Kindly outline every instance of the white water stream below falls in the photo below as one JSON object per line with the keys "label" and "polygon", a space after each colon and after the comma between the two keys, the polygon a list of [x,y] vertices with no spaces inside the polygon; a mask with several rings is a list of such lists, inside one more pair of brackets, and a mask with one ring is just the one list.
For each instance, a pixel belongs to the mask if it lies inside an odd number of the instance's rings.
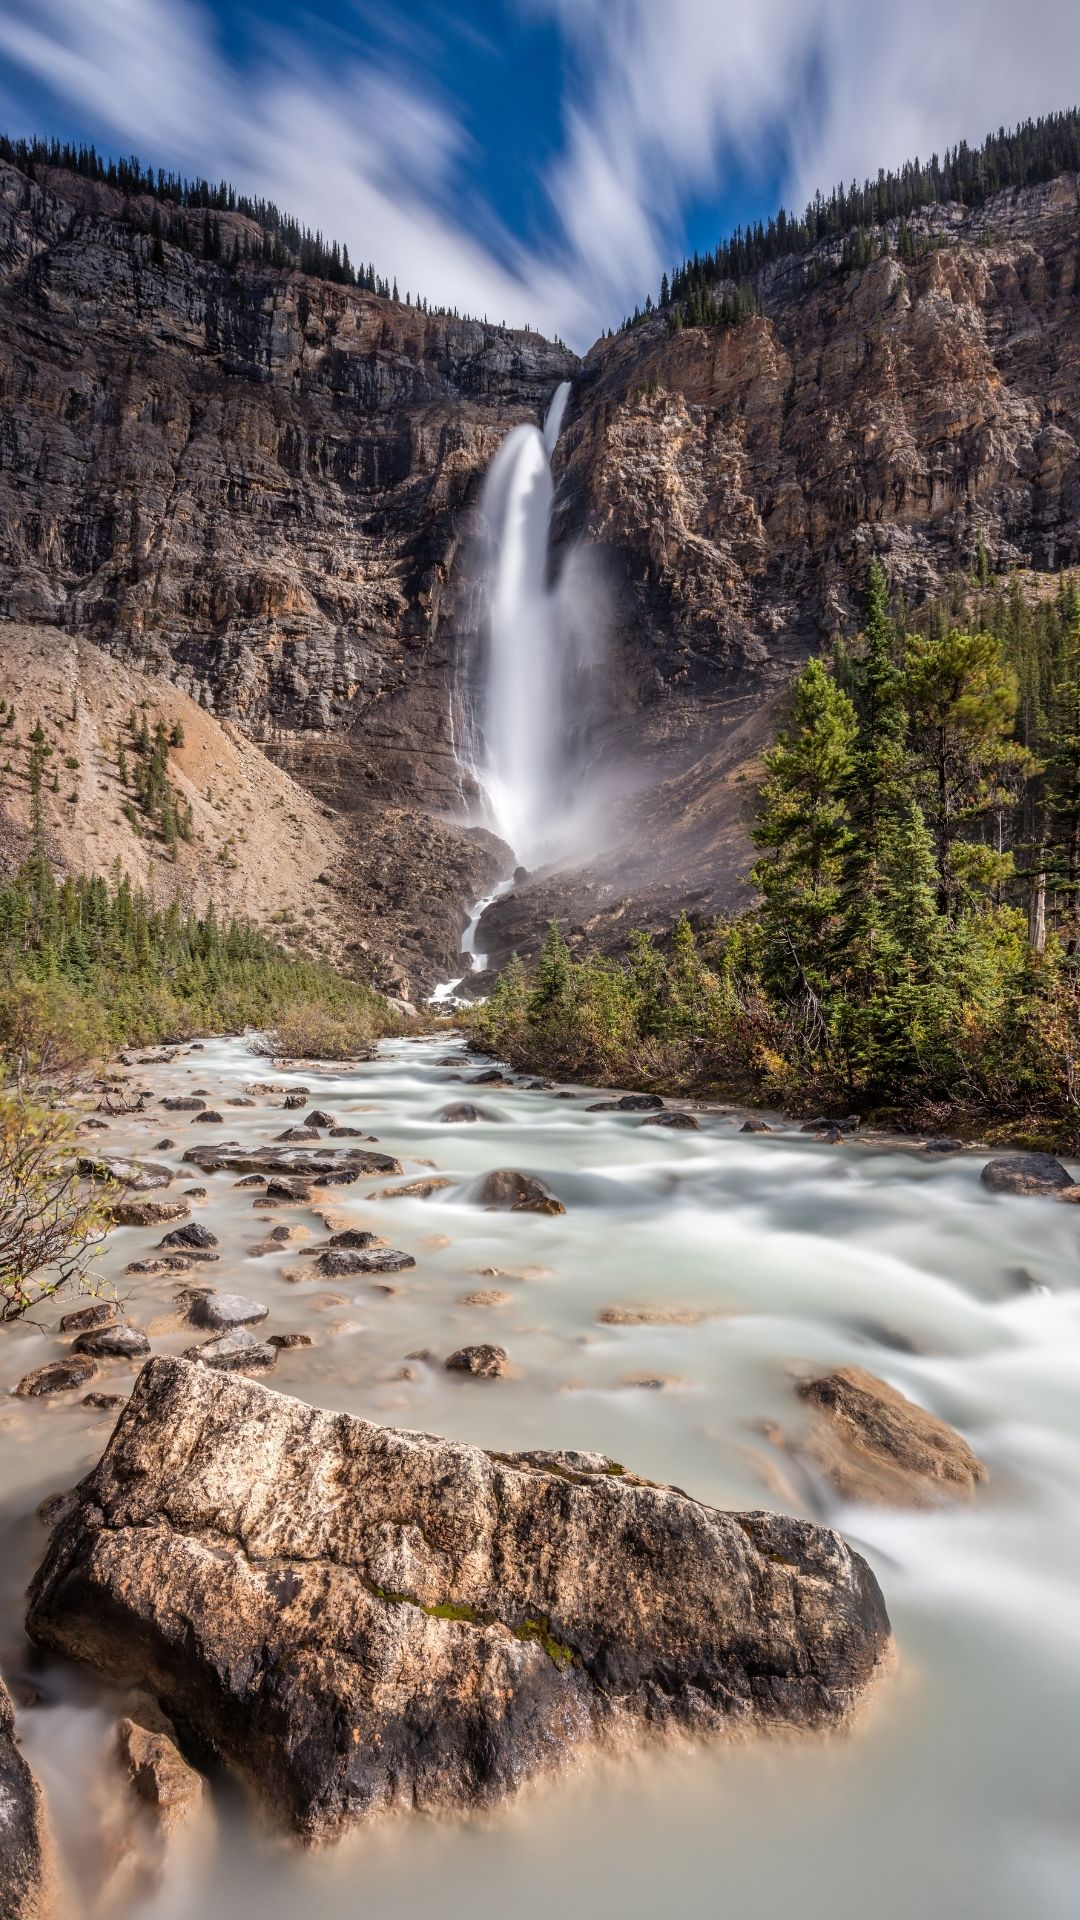
{"label": "white water stream below falls", "polygon": [[[135,1912],[162,1920],[346,1920],[386,1913],[398,1920],[594,1920],[592,1916],[844,1920],[1074,1920],[1080,1884],[1080,1209],[1045,1199],[999,1197],[979,1185],[984,1152],[931,1157],[897,1143],[824,1145],[784,1125],[767,1137],[741,1134],[741,1113],[703,1109],[700,1132],[668,1132],[548,1090],[469,1088],[486,1117],[475,1125],[443,1125],[437,1116],[482,1064],[445,1039],[385,1042],[374,1062],[271,1077],[309,1085],[313,1102],[371,1133],[414,1174],[431,1161],[454,1184],[428,1200],[378,1198],[384,1179],[332,1191],[333,1214],[384,1234],[418,1261],[392,1295],[361,1278],[289,1284],[297,1246],[257,1252],[272,1219],[323,1234],[310,1207],[260,1214],[230,1173],[209,1175],[194,1214],[219,1236],[221,1258],[205,1277],[268,1305],[267,1331],[306,1331],[314,1345],[281,1353],[272,1386],[317,1404],[500,1448],[599,1448],[641,1473],[724,1507],[774,1506],[838,1524],[873,1564],[894,1622],[899,1661],[849,1735],[696,1746],[589,1762],[494,1814],[457,1822],[395,1817],[326,1852],[299,1853],[269,1833],[232,1788],[215,1787],[216,1824]],[[63,1920],[120,1915],[117,1902],[100,1904],[109,1822],[127,1793],[110,1758],[118,1702],[87,1673],[35,1658],[20,1634],[24,1592],[47,1538],[34,1508],[89,1469],[107,1442],[112,1421],[73,1394],[23,1402],[6,1393],[26,1370],[60,1354],[59,1302],[0,1342],[0,1658],[9,1680],[29,1679],[41,1697],[18,1715],[24,1750],[48,1787],[69,1883]],[[800,1430],[792,1367],[861,1365],[959,1427],[989,1469],[975,1503],[928,1513],[845,1507],[808,1483],[777,1481],[761,1422]],[[134,1072],[154,1093],[147,1115],[114,1120],[101,1145],[181,1164],[188,1143],[271,1140],[286,1121],[272,1101],[225,1109],[267,1066],[235,1040]],[[180,1353],[199,1337],[176,1317],[171,1276],[119,1278],[125,1264],[148,1256],[161,1231],[123,1228],[108,1236],[101,1263],[157,1352]],[[485,1212],[463,1198],[470,1177],[501,1165],[541,1174],[567,1204],[562,1218]],[[507,1348],[514,1375],[494,1381],[447,1374],[439,1362],[454,1347],[486,1338]],[[620,1304],[698,1309],[693,1325],[605,1325],[602,1309]],[[224,1115],[220,1128],[160,1109],[159,1096],[200,1086]],[[134,1365],[101,1361],[95,1388],[128,1391]],[[465,1304],[475,1290],[504,1296],[488,1305]]]}

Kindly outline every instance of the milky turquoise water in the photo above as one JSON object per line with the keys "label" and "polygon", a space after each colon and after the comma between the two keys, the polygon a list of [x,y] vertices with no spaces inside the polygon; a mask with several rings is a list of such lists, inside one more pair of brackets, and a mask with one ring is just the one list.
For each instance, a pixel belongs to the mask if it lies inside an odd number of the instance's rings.
{"label": "milky turquoise water", "polygon": [[[199,1086],[218,1104],[253,1079],[306,1080],[318,1104],[371,1133],[417,1177],[432,1163],[455,1184],[427,1201],[377,1198],[385,1177],[332,1192],[340,1222],[374,1227],[418,1260],[388,1295],[362,1278],[289,1282],[301,1241],[275,1255],[251,1251],[279,1219],[325,1233],[307,1210],[256,1211],[232,1174],[184,1176],[209,1188],[194,1212],[220,1236],[222,1258],[204,1277],[270,1306],[266,1330],[310,1332],[316,1345],[282,1354],[272,1384],[319,1404],[502,1448],[556,1446],[602,1449],[642,1473],[724,1506],[777,1505],[840,1525],[874,1565],[894,1621],[900,1660],[850,1737],[643,1752],[628,1761],[593,1760],[492,1817],[454,1822],[397,1817],[322,1854],[300,1855],[268,1833],[233,1791],[217,1789],[215,1824],[137,1911],[160,1920],[296,1920],[392,1912],[397,1920],[494,1916],[717,1914],[911,1920],[912,1914],[1056,1920],[1080,1909],[1080,1208],[989,1194],[978,1182],[983,1153],[938,1160],[901,1147],[824,1146],[790,1129],[765,1137],[739,1134],[742,1114],[703,1111],[701,1133],[667,1132],[544,1093],[468,1090],[493,1118],[475,1126],[439,1125],[439,1107],[463,1094],[442,1042],[388,1042],[371,1065],[279,1075],[233,1040],[132,1074],[156,1095]],[[112,1423],[71,1394],[49,1401],[0,1400],[0,1656],[8,1676],[30,1675],[42,1699],[19,1716],[24,1747],[52,1793],[73,1918],[123,1910],[117,1883],[100,1893],[126,1805],[108,1759],[116,1706],[86,1674],[35,1662],[20,1634],[23,1589],[44,1548],[37,1501],[74,1481],[101,1453]],[[973,1507],[910,1515],[839,1506],[762,1438],[766,1421],[799,1436],[796,1368],[861,1364],[959,1427],[987,1464],[991,1479]],[[162,1111],[114,1124],[101,1145],[146,1153],[167,1133],[178,1149],[217,1138],[266,1141],[292,1119],[262,1099],[256,1108],[225,1109],[220,1129]],[[471,1176],[501,1164],[542,1174],[568,1205],[561,1218],[483,1213],[461,1197]],[[149,1330],[155,1351],[181,1351],[199,1337],[173,1313],[174,1279],[122,1280],[129,1318]],[[58,1352],[57,1309],[0,1339],[0,1389]],[[448,1375],[438,1362],[456,1346],[487,1338],[507,1348],[512,1377],[485,1382]],[[607,1326],[597,1315],[616,1304],[697,1310],[693,1325]],[[107,1275],[148,1254],[161,1231],[122,1229],[110,1236],[101,1265]],[[135,1375],[123,1362],[100,1362],[96,1389],[125,1391]],[[470,1290],[507,1293],[494,1308],[460,1304]]]}

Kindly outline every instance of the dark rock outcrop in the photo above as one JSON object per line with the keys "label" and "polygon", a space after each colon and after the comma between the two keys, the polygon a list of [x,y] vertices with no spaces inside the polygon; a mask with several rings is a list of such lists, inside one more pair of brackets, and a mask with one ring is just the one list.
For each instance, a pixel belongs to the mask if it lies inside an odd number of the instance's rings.
{"label": "dark rock outcrop", "polygon": [[150,1352],[150,1341],[143,1330],[125,1323],[118,1323],[81,1332],[73,1343],[73,1352],[98,1357],[133,1359],[143,1357]]}
{"label": "dark rock outcrop", "polygon": [[488,1379],[501,1377],[508,1371],[509,1363],[507,1353],[501,1346],[485,1343],[479,1343],[455,1350],[447,1358],[444,1364],[447,1371],[465,1373],[476,1378]]}
{"label": "dark rock outcrop", "polygon": [[4,1683],[0,1678],[0,1920],[53,1920],[55,1913],[52,1859],[42,1796],[38,1786],[16,1743],[14,1707]]}
{"label": "dark rock outcrop", "polygon": [[358,1149],[320,1148],[311,1152],[297,1147],[266,1145],[243,1148],[233,1142],[187,1149],[183,1157],[206,1173],[223,1170],[283,1177],[298,1176],[316,1179],[321,1183],[351,1183],[368,1174],[401,1174],[401,1163],[390,1155]]}
{"label": "dark rock outcrop", "polygon": [[95,1377],[97,1369],[94,1359],[89,1355],[72,1353],[61,1359],[46,1363],[32,1370],[20,1379],[13,1391],[19,1398],[39,1397],[57,1392],[70,1391],[86,1384]]}
{"label": "dark rock outcrop", "polygon": [[468,1185],[466,1196],[472,1203],[491,1210],[502,1210],[557,1215],[565,1213],[565,1206],[538,1177],[515,1170],[503,1168],[491,1171]]}
{"label": "dark rock outcrop", "polygon": [[1054,1195],[1073,1185],[1073,1178],[1062,1164],[1050,1153],[1034,1152],[1012,1154],[990,1160],[983,1168],[980,1177],[982,1183],[994,1192],[1024,1195]]}
{"label": "dark rock outcrop", "polygon": [[144,1685],[173,1719],[249,1782],[283,1824],[314,1840],[392,1806],[465,1808],[494,1803],[593,1742],[778,1727],[825,1729],[849,1720],[891,1652],[883,1597],[868,1566],[834,1531],[768,1513],[719,1513],[672,1489],[646,1484],[598,1455],[492,1455],[472,1446],[373,1426],[171,1358],[147,1364],[103,1456],[54,1534],[31,1591],[27,1629],[41,1647],[91,1663],[114,1681]]}

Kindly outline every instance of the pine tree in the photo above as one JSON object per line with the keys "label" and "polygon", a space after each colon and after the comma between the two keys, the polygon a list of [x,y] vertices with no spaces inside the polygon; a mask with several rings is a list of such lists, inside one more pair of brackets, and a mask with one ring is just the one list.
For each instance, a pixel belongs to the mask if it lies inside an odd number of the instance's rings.
{"label": "pine tree", "polygon": [[828,1038],[824,1002],[835,977],[844,869],[852,848],[848,804],[858,723],[853,706],[819,659],[813,659],[803,671],[794,690],[791,724],[765,759],[767,774],[755,840],[762,853],[751,876],[763,895],[762,920],[767,942],[766,974],[776,989],[802,1004],[808,1040],[818,1049]]}
{"label": "pine tree", "polygon": [[1046,863],[1047,880],[1055,896],[1055,917],[1070,956],[1080,948],[1080,594],[1074,586],[1069,591],[1062,608],[1064,631],[1051,695],[1049,719],[1046,734],[1046,805],[1049,846]]}
{"label": "pine tree", "polygon": [[858,658],[842,654],[837,663],[837,677],[850,693],[858,720],[847,798],[853,833],[844,875],[846,933],[856,965],[873,970],[877,925],[881,907],[883,846],[902,799],[906,718],[903,702],[903,677],[894,657],[894,642],[889,613],[887,580],[876,557],[870,565],[864,610],[863,629],[865,652]]}
{"label": "pine tree", "polygon": [[1003,659],[1000,643],[989,633],[966,633],[953,628],[941,636],[909,635],[905,643],[904,672],[916,790],[934,841],[940,912],[955,919],[961,905],[967,877],[982,885],[995,872],[999,881],[1011,868],[1011,860],[968,836],[968,830],[986,815],[1008,774],[1030,770],[1033,756],[1010,738],[1018,701],[1017,676]]}

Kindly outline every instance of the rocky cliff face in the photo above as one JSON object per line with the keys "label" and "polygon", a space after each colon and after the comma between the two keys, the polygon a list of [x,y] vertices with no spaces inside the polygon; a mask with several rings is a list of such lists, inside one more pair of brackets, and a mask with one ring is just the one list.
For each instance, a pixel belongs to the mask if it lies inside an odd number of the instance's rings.
{"label": "rocky cliff face", "polygon": [[[909,223],[920,251],[847,271],[825,251],[775,267],[762,285],[764,312],[733,327],[669,331],[661,317],[595,347],[583,363],[537,336],[444,317],[287,271],[207,261],[133,230],[116,195],[64,173],[34,183],[3,167],[0,193],[0,618],[64,627],[169,677],[215,714],[238,725],[336,813],[356,816],[343,868],[360,866],[392,900],[411,945],[404,975],[438,972],[465,909],[457,894],[508,864],[496,848],[402,815],[396,848],[381,846],[379,808],[454,810],[462,799],[449,716],[461,635],[476,623],[464,553],[479,480],[501,436],[522,418],[538,419],[560,378],[575,382],[556,463],[556,547],[588,540],[606,577],[612,659],[597,733],[599,757],[668,783],[643,835],[640,801],[612,801],[607,855],[576,881],[500,904],[502,942],[525,943],[562,899],[586,929],[622,923],[629,899],[661,918],[691,888],[703,907],[733,904],[747,857],[745,779],[793,666],[836,627],[851,624],[869,555],[881,554],[893,585],[918,600],[984,548],[994,568],[1054,569],[1080,560],[1080,196],[1075,176],[1000,196],[976,212],[940,207]],[[439,958],[425,932],[426,874],[397,872],[417,856],[441,877]],[[242,218],[223,214],[225,247]]]}
{"label": "rocky cliff face", "polygon": [[861,270],[841,271],[825,249],[774,268],[762,285],[765,313],[724,328],[687,328],[671,335],[660,317],[595,347],[585,361],[561,444],[563,538],[586,537],[606,553],[634,697],[648,703],[712,694],[736,681],[754,681],[789,654],[852,622],[869,557],[880,554],[892,584],[913,602],[939,590],[955,568],[973,563],[981,541],[996,571],[1020,565],[1052,570],[1080,559],[1080,181],[1067,175],[1044,186],[1005,193],[975,212],[943,206],[910,223],[923,256],[903,262],[893,249]]}
{"label": "rocky cliff face", "polygon": [[611,847],[582,874],[534,878],[486,915],[480,942],[496,961],[534,949],[554,911],[582,944],[618,947],[629,925],[665,925],[684,901],[705,912],[744,905],[754,761],[793,667],[838,629],[852,630],[870,556],[881,556],[891,583],[912,604],[943,589],[956,569],[972,566],[981,544],[993,569],[1051,571],[1080,561],[1080,183],[1072,176],[1000,196],[975,213],[943,206],[910,223],[921,258],[899,260],[894,227],[888,251],[862,270],[843,270],[826,248],[773,269],[761,285],[765,313],[724,328],[669,330],[660,317],[594,347],[577,381],[559,449],[558,539],[590,541],[605,568],[617,669],[607,748],[662,781],[647,801],[625,799],[611,823]]}
{"label": "rocky cliff face", "polygon": [[[291,741],[352,739],[344,783],[325,752],[318,768],[343,800],[351,785],[401,793],[412,786],[438,802],[458,797],[447,723],[449,579],[465,509],[500,437],[522,418],[538,418],[575,357],[535,335],[444,317],[289,271],[247,265],[233,271],[165,242],[156,266],[152,238],[123,223],[121,196],[62,172],[35,184],[0,166],[0,381],[4,404],[0,464],[0,615],[70,627],[172,676],[195,697],[288,757]],[[223,251],[243,218],[224,215]]]}
{"label": "rocky cliff face", "polygon": [[[218,719],[238,726],[343,819],[331,881],[341,896],[337,928],[380,956],[377,978],[398,990],[416,993],[452,969],[468,903],[505,868],[506,856],[489,835],[462,834],[426,812],[461,805],[450,723],[457,555],[470,502],[499,439],[522,418],[538,419],[575,357],[535,335],[444,317],[289,271],[247,265],[234,272],[165,241],[158,266],[150,233],[132,230],[119,195],[64,172],[34,182],[0,164],[0,623],[0,653],[12,671],[28,624],[90,638],[140,672],[167,675]],[[224,252],[245,220],[223,214]],[[294,908],[295,874],[283,886],[279,908]]]}

